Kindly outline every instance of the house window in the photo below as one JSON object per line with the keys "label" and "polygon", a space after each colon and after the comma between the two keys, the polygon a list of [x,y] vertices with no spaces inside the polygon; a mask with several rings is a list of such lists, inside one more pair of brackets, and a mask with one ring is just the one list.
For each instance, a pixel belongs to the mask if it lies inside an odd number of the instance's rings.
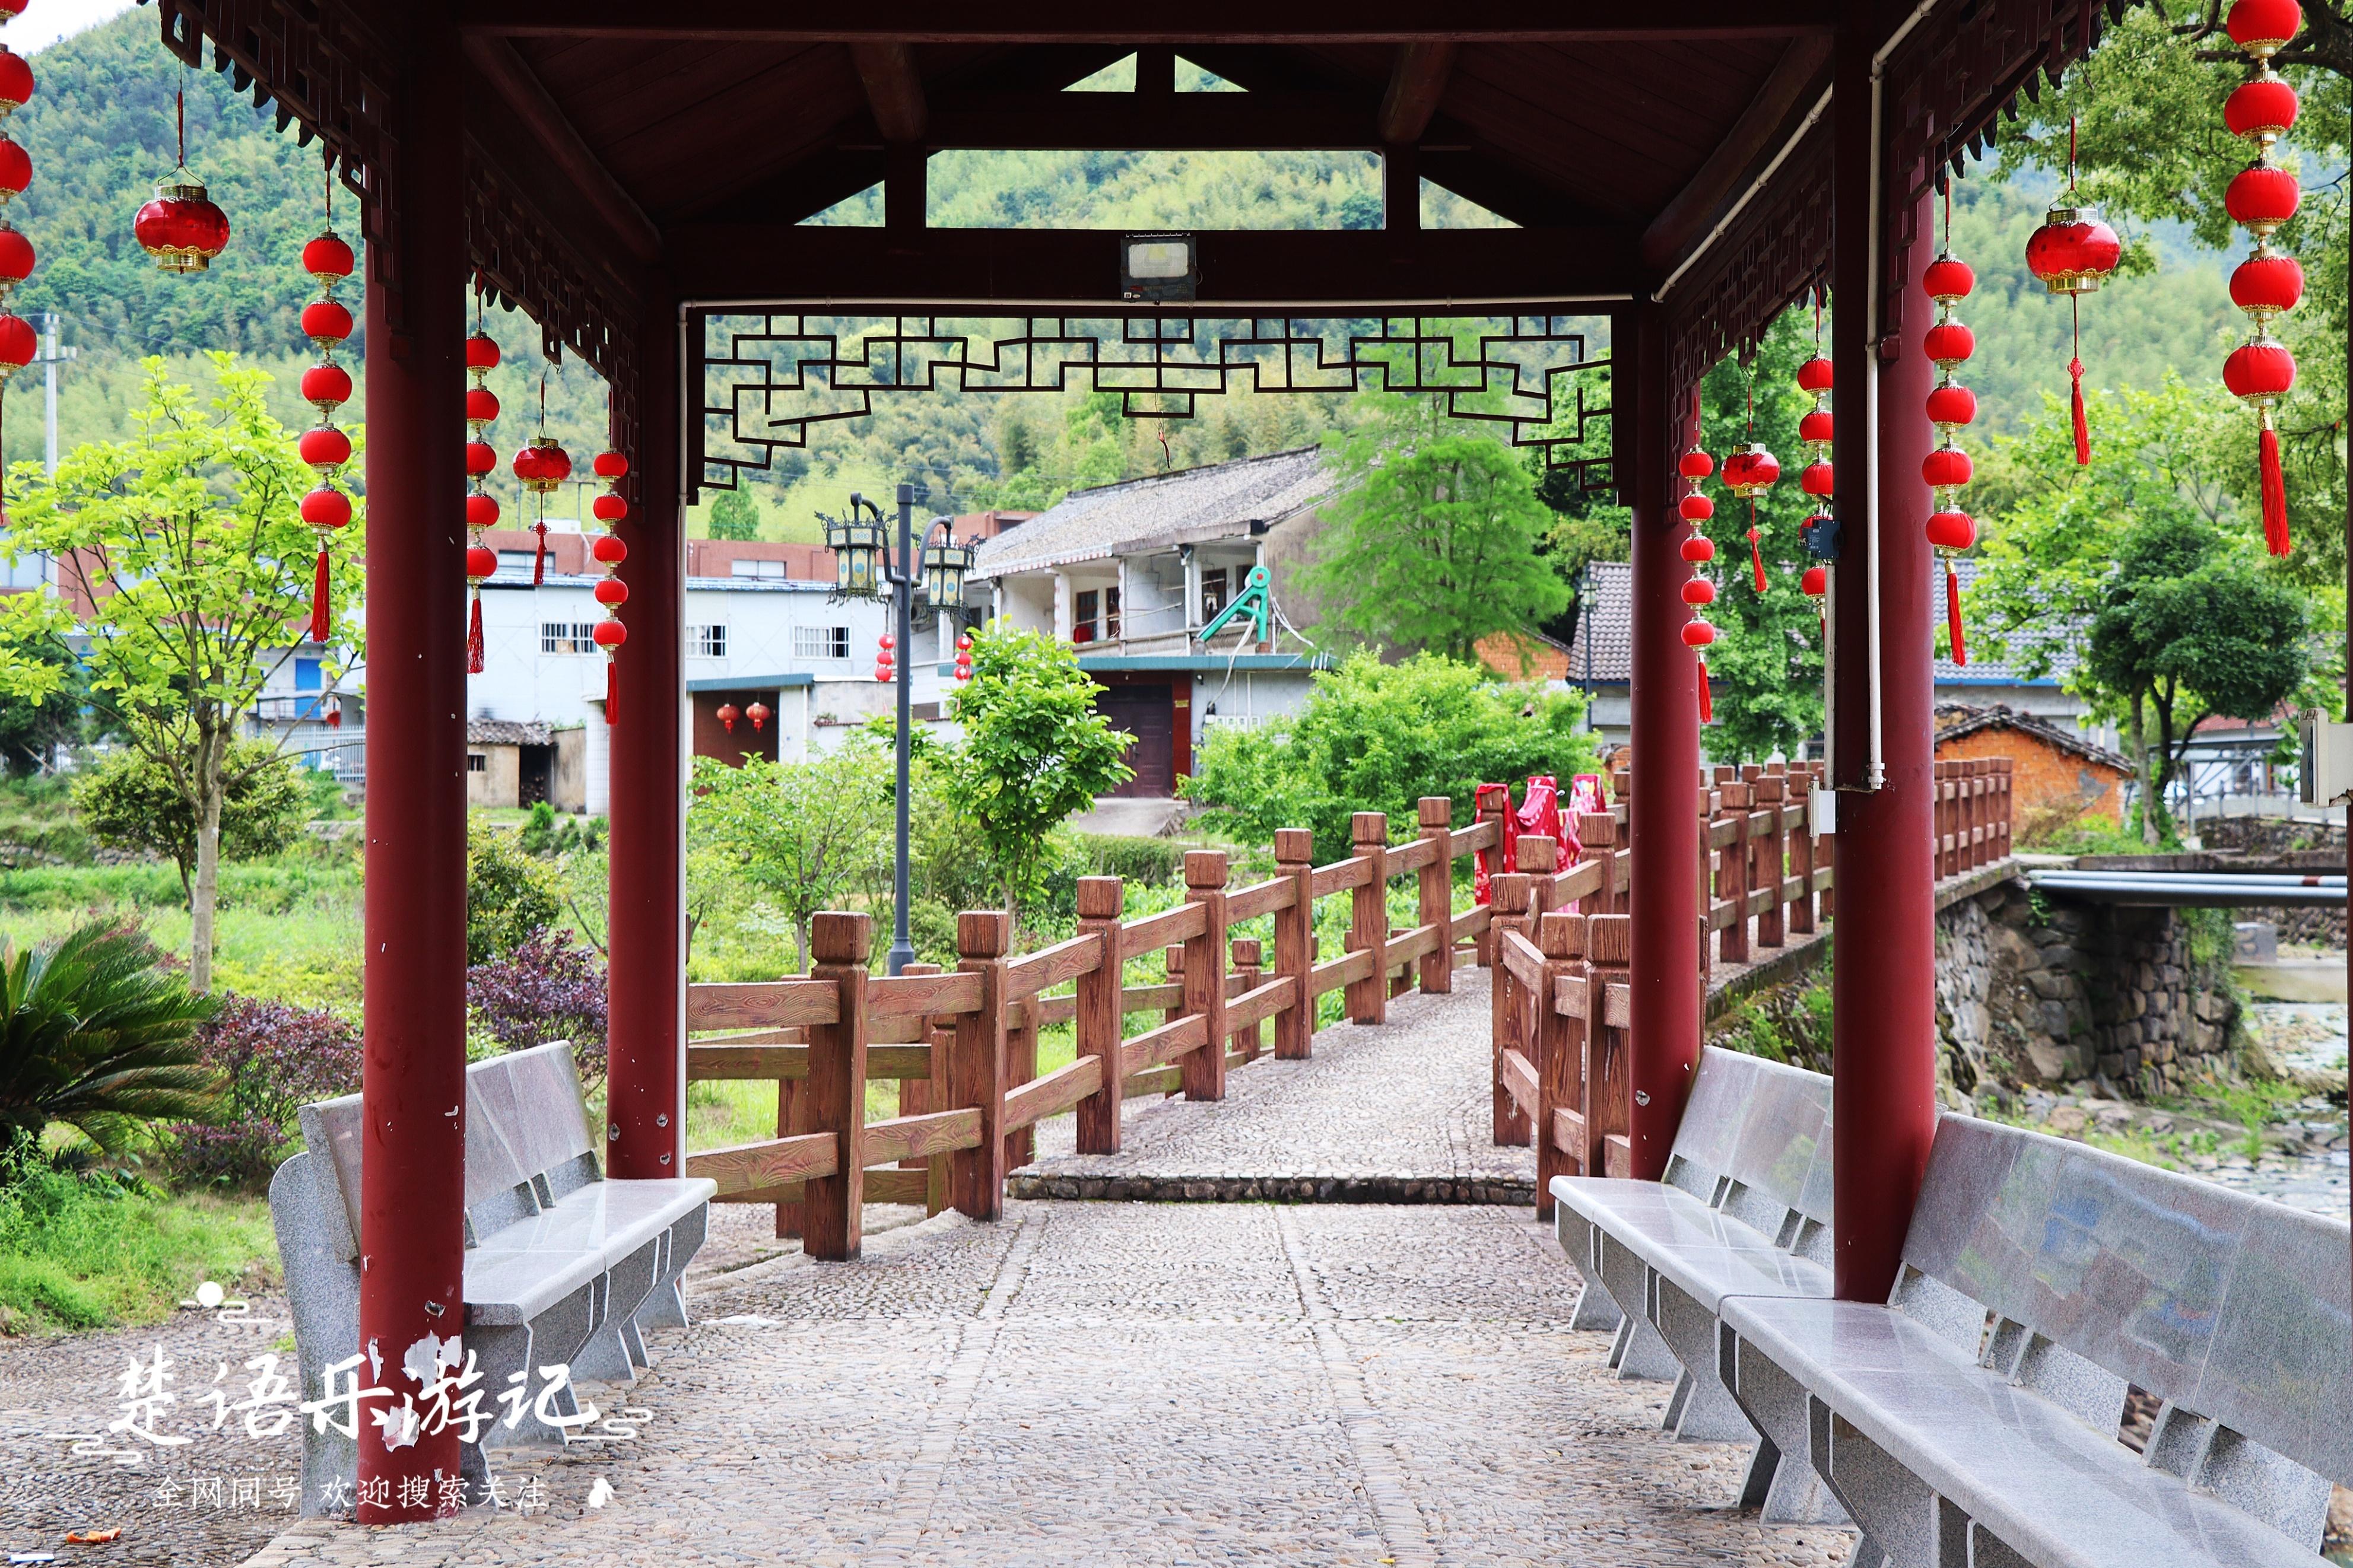
{"label": "house window", "polygon": [[1121,611],[1120,590],[1116,585],[1103,589],[1103,636],[1106,638],[1115,640],[1121,637]]}
{"label": "house window", "polygon": [[727,626],[723,624],[691,625],[688,628],[688,655],[694,658],[721,658],[727,657]]}
{"label": "house window", "polygon": [[1075,595],[1071,638],[1072,643],[1087,643],[1095,640],[1100,595],[1096,589],[1082,590]]}
{"label": "house window", "polygon": [[501,578],[528,577],[534,572],[539,557],[536,550],[523,551],[501,551],[497,552],[497,575]]}
{"label": "house window", "polygon": [[847,659],[849,656],[849,628],[846,626],[805,626],[794,627],[794,653],[797,658],[813,659]]}
{"label": "house window", "polygon": [[1200,574],[1201,594],[1201,619],[1205,623],[1215,618],[1226,606],[1229,601],[1229,570],[1224,567],[1205,567]]}
{"label": "house window", "polygon": [[470,773],[487,773],[487,754],[480,752],[469,752],[467,758],[467,771]]}
{"label": "house window", "polygon": [[581,654],[596,651],[593,623],[542,623],[542,653],[547,655]]}
{"label": "house window", "polygon": [[317,658],[297,658],[293,662],[293,685],[296,692],[322,690],[322,661]]}
{"label": "house window", "polygon": [[771,579],[784,579],[788,576],[787,563],[780,560],[754,560],[738,558],[730,563],[731,575],[739,578]]}

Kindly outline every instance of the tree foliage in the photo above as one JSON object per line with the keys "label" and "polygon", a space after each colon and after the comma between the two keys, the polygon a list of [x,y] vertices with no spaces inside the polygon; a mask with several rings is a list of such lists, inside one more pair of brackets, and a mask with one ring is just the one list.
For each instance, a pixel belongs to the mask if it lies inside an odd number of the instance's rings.
{"label": "tree foliage", "polygon": [[887,879],[891,858],[892,759],[863,731],[850,731],[836,748],[798,763],[774,763],[748,755],[740,768],[706,756],[695,758],[688,830],[690,839],[704,856],[702,877],[732,880],[738,898],[768,903],[791,921],[797,971],[808,968],[809,927],[815,912],[846,908],[851,893],[871,890],[879,869]]}
{"label": "tree foliage", "polygon": [[1092,706],[1097,685],[1081,669],[1073,651],[1046,636],[1007,626],[991,626],[974,637],[972,678],[955,698],[955,712],[965,737],[946,764],[959,808],[974,824],[976,851],[989,865],[1010,911],[1037,898],[1042,888],[1049,837],[1063,821],[1133,775],[1123,756],[1134,738],[1114,729]]}
{"label": "tree foliage", "polygon": [[[170,773],[144,752],[125,747],[112,752],[74,783],[74,801],[85,826],[102,846],[170,859],[179,871],[185,894],[189,890],[197,856],[197,821],[189,802]],[[311,808],[311,793],[295,764],[267,741],[233,742],[227,754],[219,829],[219,853],[227,861],[259,858],[279,853],[299,839]]]}
{"label": "tree foliage", "polygon": [[1324,527],[1305,584],[1332,619],[1368,644],[1396,649],[1425,648],[1456,658],[1471,658],[1479,640],[1493,634],[1531,634],[1567,607],[1568,586],[1537,547],[1555,520],[1536,496],[1529,473],[1501,443],[1450,425],[1440,399],[1374,395],[1373,416],[1327,448],[1339,493],[1323,510]]}
{"label": "tree foliage", "polygon": [[562,888],[552,867],[522,850],[514,835],[496,830],[470,816],[467,832],[467,946],[469,965],[480,965],[505,956],[558,921],[563,908]]}
{"label": "tree foliage", "polygon": [[1580,695],[1504,685],[1474,667],[1425,653],[1393,665],[1360,652],[1334,670],[1316,674],[1309,699],[1299,713],[1252,729],[1214,729],[1198,756],[1185,795],[1208,807],[1208,824],[1250,842],[1267,844],[1278,827],[1311,827],[1319,861],[1350,854],[1350,818],[1355,812],[1377,810],[1388,815],[1393,842],[1417,832],[1416,804],[1424,795],[1449,795],[1459,826],[1472,821],[1475,787],[1489,781],[1514,784],[1537,773],[1567,776],[1599,765],[1595,738],[1582,728],[1585,707]]}
{"label": "tree foliage", "polygon": [[756,541],[760,536],[760,508],[753,497],[741,489],[721,491],[712,503],[707,516],[708,536],[714,540],[737,541]]}

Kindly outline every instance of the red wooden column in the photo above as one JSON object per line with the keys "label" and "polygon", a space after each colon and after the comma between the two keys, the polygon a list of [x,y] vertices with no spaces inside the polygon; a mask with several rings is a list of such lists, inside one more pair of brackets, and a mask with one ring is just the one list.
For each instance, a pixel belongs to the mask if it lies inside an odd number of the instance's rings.
{"label": "red wooden column", "polygon": [[[385,199],[397,216],[398,254],[370,249],[364,298],[368,498],[373,545],[366,557],[371,747],[366,808],[360,1345],[380,1347],[381,1371],[363,1377],[425,1406],[424,1392],[403,1371],[412,1346],[461,1335],[466,1069],[465,652],[463,347],[468,268],[462,200],[464,110],[457,35],[444,8],[427,4],[409,13],[400,35],[409,49],[391,91],[397,147]],[[360,1423],[356,1519],[371,1524],[425,1520],[452,1511],[438,1483],[459,1475],[458,1427],[387,1449],[371,1402]]]}
{"label": "red wooden column", "polygon": [[641,412],[633,431],[616,431],[638,474],[636,504],[617,531],[629,551],[620,574],[630,589],[624,616],[630,635],[616,663],[617,710],[611,736],[609,1048],[607,1163],[610,1176],[655,1179],[681,1173],[684,1013],[683,828],[685,760],[682,704],[684,536],[678,502],[680,491],[678,330],[671,301],[656,292],[645,295],[635,342]]}
{"label": "red wooden column", "polygon": [[[1931,500],[1918,475],[1933,437],[1923,406],[1936,374],[1919,342],[1935,312],[1919,282],[1932,230],[1926,193],[1906,225],[1892,211],[1869,222],[1873,193],[1867,5],[1855,5],[1856,21],[1840,38],[1836,69],[1833,283],[1837,497],[1844,540],[1838,568],[1836,759],[1841,785],[1833,846],[1840,944],[1833,973],[1836,1290],[1841,1299],[1884,1300],[1892,1284],[1935,1130],[1934,890],[1936,785],[1933,751],[1931,554],[1923,531]],[[1870,644],[1862,607],[1872,574],[1880,594],[1877,671],[1881,764],[1877,789],[1854,790],[1863,760],[1850,748],[1868,742],[1868,717]],[[1886,337],[1862,304],[1876,275],[1887,279],[1886,248],[1906,226],[1916,238]],[[1878,469],[1871,473],[1865,441],[1875,424]],[[1883,184],[1909,184],[1910,171],[1890,171]],[[1876,499],[1875,531],[1864,500]]]}
{"label": "red wooden column", "polygon": [[1630,824],[1631,860],[1631,1077],[1630,1175],[1647,1180],[1662,1177],[1699,1052],[1702,1024],[1702,914],[1693,869],[1701,853],[1694,803],[1700,770],[1695,659],[1680,637],[1690,613],[1680,594],[1689,571],[1679,552],[1682,530],[1669,494],[1672,458],[1664,316],[1656,306],[1639,303],[1613,321],[1618,382],[1612,400],[1633,416],[1618,423],[1613,455],[1632,505],[1632,772]]}

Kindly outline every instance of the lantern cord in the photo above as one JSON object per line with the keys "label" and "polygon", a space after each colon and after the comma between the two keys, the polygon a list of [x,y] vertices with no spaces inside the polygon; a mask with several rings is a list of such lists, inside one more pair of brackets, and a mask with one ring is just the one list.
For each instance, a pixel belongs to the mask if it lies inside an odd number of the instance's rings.
{"label": "lantern cord", "polygon": [[1756,523],[1753,497],[1750,500],[1751,523],[1746,534],[1751,545],[1755,591],[1761,595],[1767,591],[1767,576],[1761,558],[1760,531]]}
{"label": "lantern cord", "polygon": [[468,652],[468,673],[483,673],[486,666],[481,605],[480,591],[478,586],[473,593],[467,645]]}
{"label": "lantern cord", "polygon": [[1701,723],[1705,724],[1713,721],[1712,697],[1709,675],[1705,660],[1697,660],[1699,714]]}
{"label": "lantern cord", "polygon": [[2267,405],[2262,409],[2259,450],[2263,520],[2267,552],[2275,557],[2284,557],[2291,550],[2280,448],[2271,407]]}
{"label": "lantern cord", "polygon": [[182,88],[175,93],[175,127],[178,154],[177,159],[180,169],[185,169],[185,84],[186,69],[184,65]]}
{"label": "lantern cord", "polygon": [[2084,368],[2080,357],[2080,296],[2070,293],[2073,349],[2068,368],[2071,380],[2071,413],[2077,466],[2089,466],[2091,448],[2085,405],[2082,383]]}
{"label": "lantern cord", "polygon": [[1953,663],[1965,668],[1968,663],[1957,573],[1953,562],[1949,556],[1946,560],[1946,592],[1947,626]]}
{"label": "lantern cord", "polygon": [[327,642],[330,631],[330,563],[325,537],[322,534],[315,563],[310,635],[311,642],[323,645]]}

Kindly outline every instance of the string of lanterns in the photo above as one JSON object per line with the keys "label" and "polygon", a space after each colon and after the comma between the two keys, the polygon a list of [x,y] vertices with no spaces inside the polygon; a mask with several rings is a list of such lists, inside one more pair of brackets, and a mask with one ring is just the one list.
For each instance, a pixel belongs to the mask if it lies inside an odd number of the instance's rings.
{"label": "string of lanterns", "polygon": [[[10,220],[5,207],[30,184],[31,163],[28,153],[10,137],[0,135],[0,304],[33,271],[35,249]],[[12,376],[33,362],[38,352],[37,333],[26,319],[11,311],[0,314],[0,395]],[[36,89],[30,64],[0,41],[0,122],[30,100]],[[22,13],[26,0],[0,0],[0,26]]]}
{"label": "string of lanterns", "polygon": [[[594,642],[607,656],[606,723],[615,723],[617,709],[617,654],[627,640],[628,629],[619,614],[628,596],[628,585],[616,575],[628,555],[627,545],[612,530],[628,515],[628,505],[619,488],[630,470],[626,455],[609,448],[593,459],[593,471],[607,487],[593,501],[593,515],[607,527],[589,545],[592,558],[606,568],[607,575],[595,585],[594,595],[606,613],[594,630]],[[756,731],[765,718],[763,706],[754,702],[752,712]],[[543,523],[541,548],[544,549]]]}
{"label": "string of lanterns", "polygon": [[1700,723],[1713,722],[1712,700],[1705,649],[1715,640],[1715,627],[1704,618],[1704,608],[1715,599],[1715,585],[1703,570],[1715,557],[1715,546],[1701,529],[1714,515],[1714,502],[1700,491],[1699,483],[1715,471],[1715,462],[1701,444],[1699,390],[1694,386],[1692,403],[1692,447],[1678,459],[1678,474],[1690,484],[1690,490],[1678,501],[1678,511],[1692,531],[1679,548],[1683,559],[1693,566],[1693,575],[1683,584],[1682,598],[1694,612],[1681,630],[1682,641],[1694,652],[1697,667]]}
{"label": "string of lanterns", "polygon": [[331,637],[329,539],[351,522],[353,510],[350,497],[336,482],[353,452],[350,437],[334,424],[334,412],[351,397],[353,388],[350,375],[335,360],[335,350],[354,330],[351,311],[336,299],[336,289],[354,271],[354,253],[332,228],[332,174],[327,184],[327,227],[303,246],[301,264],[319,288],[319,295],[303,308],[299,321],[320,362],[304,372],[301,381],[301,396],[318,411],[320,423],[298,438],[298,456],[318,474],[318,483],[300,500],[299,515],[313,531],[317,542],[309,637],[323,645]]}
{"label": "string of lanterns", "polygon": [[484,532],[500,521],[500,504],[485,489],[488,477],[497,470],[497,452],[486,438],[488,427],[501,413],[499,401],[487,386],[487,374],[501,362],[501,346],[481,328],[480,298],[477,295],[477,326],[465,343],[465,365],[473,384],[467,391],[466,412],[470,433],[464,461],[470,487],[466,503],[466,521],[471,542],[466,553],[466,574],[470,600],[467,644],[469,674],[480,673],[486,668],[480,588],[497,572],[497,552],[485,542]]}
{"label": "string of lanterns", "polygon": [[2230,37],[2254,62],[2255,71],[2225,101],[2225,123],[2232,134],[2255,144],[2256,157],[2226,188],[2225,207],[2230,216],[2254,236],[2255,249],[2233,272],[2230,286],[2232,300],[2254,323],[2251,336],[2227,357],[2222,374],[2227,390],[2258,412],[2261,508],[2266,547],[2273,556],[2287,555],[2291,547],[2274,409],[2294,386],[2297,368],[2291,351],[2271,334],[2272,322],[2301,302],[2304,273],[2296,259],[2273,250],[2274,235],[2295,214],[2301,200],[2297,178],[2274,162],[2276,142],[2295,124],[2300,107],[2297,93],[2273,68],[2273,58],[2302,27],[2298,0],[2236,0],[2225,21]]}
{"label": "string of lanterns", "polygon": [[[1821,300],[1818,291],[1815,301],[1815,348],[1812,356],[1801,363],[1797,374],[1798,385],[1813,398],[1814,405],[1799,420],[1799,436],[1810,458],[1800,475],[1800,489],[1817,502],[1815,510],[1800,526],[1800,535],[1810,552],[1815,552],[1818,538],[1826,543],[1836,524],[1828,512],[1834,492],[1834,471],[1831,458],[1834,422],[1830,402],[1834,384],[1832,363],[1820,351]],[[1828,592],[1828,565],[1819,562],[1805,568],[1800,577],[1800,591],[1809,599],[1824,600]],[[1822,635],[1827,637],[1826,607],[1822,613]]]}
{"label": "string of lanterns", "polygon": [[[1972,518],[1956,504],[1956,491],[1973,478],[1971,460],[1954,442],[1957,430],[1973,422],[1977,408],[1975,394],[1954,381],[1954,368],[1974,355],[1974,334],[1955,318],[1954,307],[1974,290],[1974,270],[1950,252],[1950,185],[1945,191],[1945,241],[1937,258],[1924,270],[1924,288],[1938,308],[1938,316],[1925,336],[1924,350],[1939,369],[1939,380],[1926,400],[1926,415],[1940,434],[1940,443],[1923,461],[1923,478],[1935,494],[1936,507],[1926,525],[1926,537],[1944,566],[1948,635],[1953,663],[1965,667],[1968,662],[1955,555],[1973,546],[1977,529]],[[2079,414],[2077,426],[2079,453],[2084,438]]]}
{"label": "string of lanterns", "polygon": [[2075,120],[2071,118],[2067,185],[2026,244],[2026,265],[2051,294],[2064,294],[2070,299],[2073,353],[2068,367],[2071,384],[2071,412],[2077,464],[2088,467],[2091,449],[2083,386],[2084,369],[2080,354],[2080,297],[2097,290],[2121,259],[2121,243],[2114,229],[2099,218],[2095,211],[2077,199],[2077,135]]}

